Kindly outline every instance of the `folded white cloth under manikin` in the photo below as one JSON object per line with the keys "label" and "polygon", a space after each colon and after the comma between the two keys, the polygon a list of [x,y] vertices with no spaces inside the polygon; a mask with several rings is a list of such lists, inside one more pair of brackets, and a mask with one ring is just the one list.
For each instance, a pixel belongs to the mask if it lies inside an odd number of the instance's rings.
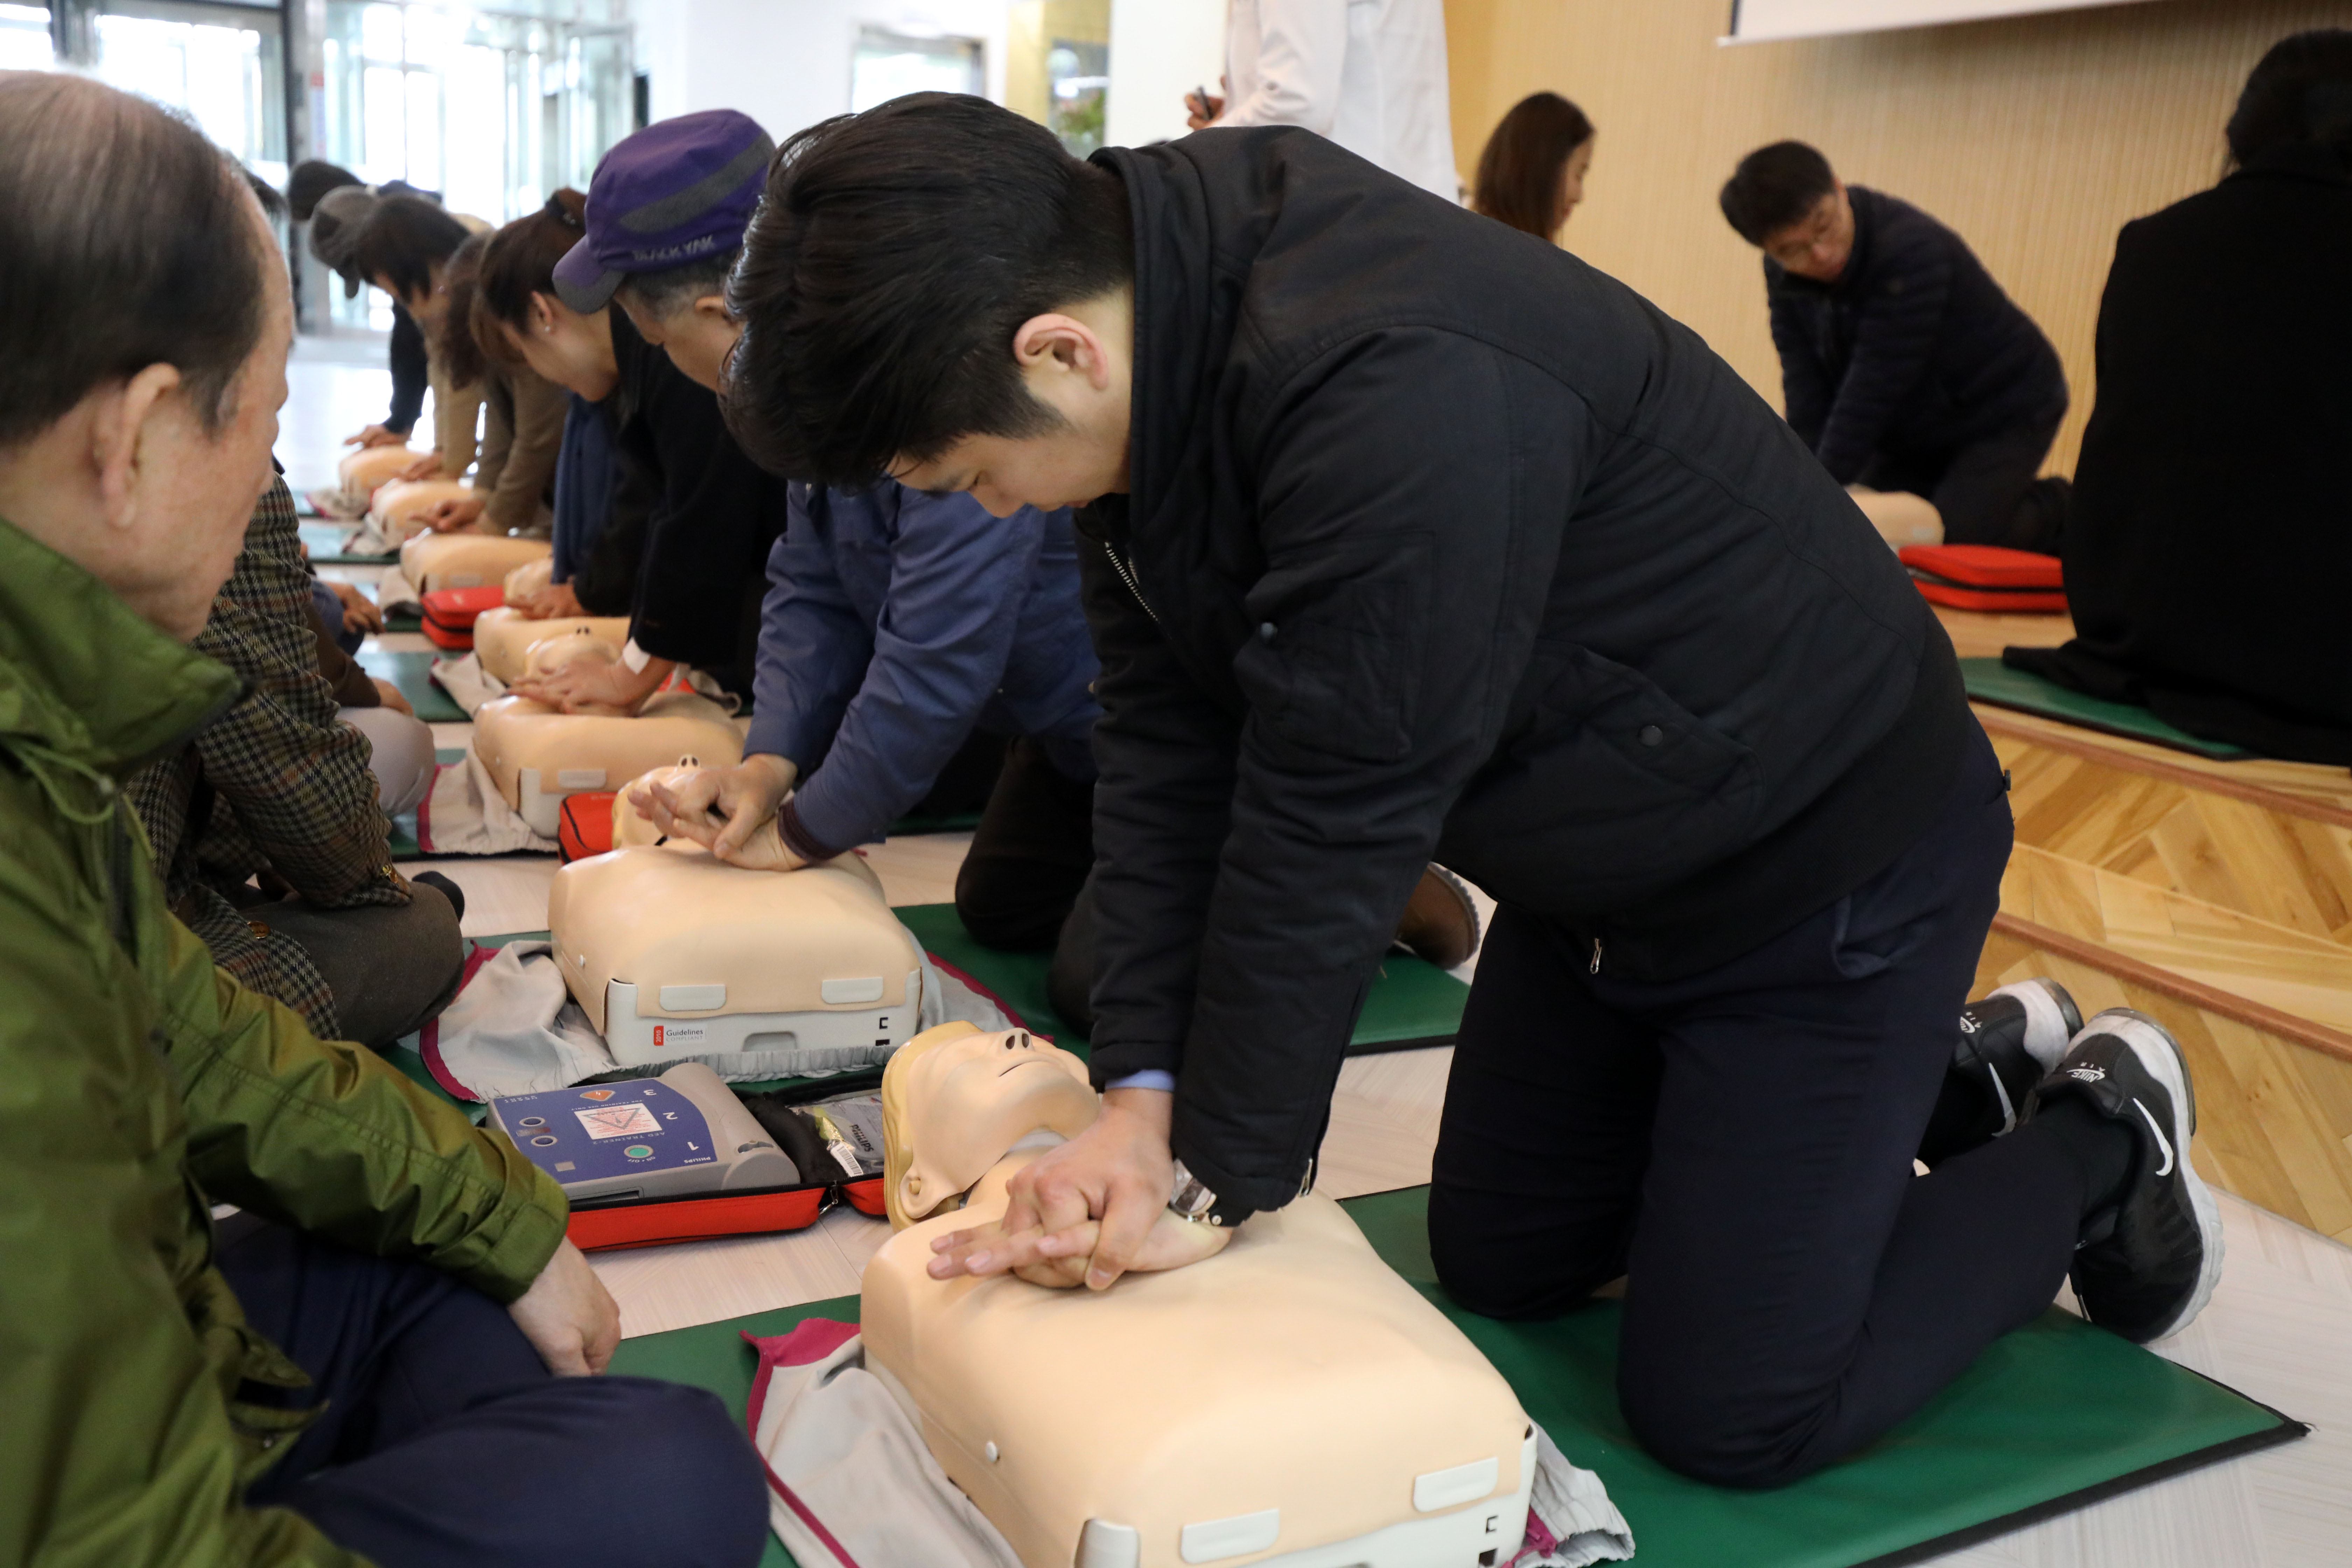
{"label": "folded white cloth under manikin", "polygon": [[555,852],[558,844],[539,834],[507,804],[488,768],[470,746],[458,763],[442,764],[424,802],[417,808],[417,841],[428,855],[498,855],[527,851]]}
{"label": "folded white cloth under manikin", "polygon": [[[544,941],[524,941],[473,954],[457,998],[420,1033],[418,1048],[437,1082],[462,1099],[477,1100],[556,1089],[620,1068],[583,1009],[571,998],[551,944]],[[1000,1005],[925,955],[922,966],[923,996],[917,1021],[923,1029],[951,1019],[968,1021],[988,1033],[1017,1026]],[[782,1077],[819,1077],[877,1064],[862,1054],[855,1059],[813,1061],[806,1051],[729,1052],[698,1058],[727,1081],[755,1081]]]}
{"label": "folded white cloth under manikin", "polygon": [[[421,597],[396,567],[385,570],[378,579],[376,603],[379,610],[388,616],[396,609],[404,609],[412,613],[421,613]],[[389,552],[373,548],[371,531],[364,531],[345,548],[351,554]]]}
{"label": "folded white cloth under manikin", "polygon": [[506,684],[482,668],[478,654],[469,652],[457,658],[437,658],[428,670],[431,679],[446,692],[471,719],[484,704],[508,693]]}
{"label": "folded white cloth under manikin", "polygon": [[[745,1336],[760,1355],[747,1417],[770,1480],[772,1528],[802,1568],[870,1568],[881,1564],[924,1564],[928,1568],[1021,1568],[1009,1542],[943,1472],[890,1387],[864,1365],[862,1340],[854,1325],[813,1318],[777,1338]],[[1575,1568],[1633,1556],[1633,1535],[1598,1477],[1570,1463],[1538,1426],[1538,1457],[1525,1542],[1510,1568]]]}

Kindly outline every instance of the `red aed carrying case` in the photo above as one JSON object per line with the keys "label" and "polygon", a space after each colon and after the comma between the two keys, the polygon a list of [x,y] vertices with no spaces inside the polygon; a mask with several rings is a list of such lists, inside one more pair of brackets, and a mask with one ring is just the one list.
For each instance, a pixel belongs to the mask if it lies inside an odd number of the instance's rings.
{"label": "red aed carrying case", "polygon": [[1958,609],[2000,613],[2066,612],[2062,561],[2053,556],[1988,545],[1906,545],[1898,554],[1924,597],[1932,603]]}
{"label": "red aed carrying case", "polygon": [[606,852],[612,848],[613,829],[612,816],[617,792],[585,792],[566,796],[559,810],[558,838],[561,861],[564,864]]}
{"label": "red aed carrying case", "polygon": [[505,592],[502,584],[436,590],[421,595],[423,634],[438,647],[456,652],[470,651],[473,645],[472,628],[478,615],[505,604]]}

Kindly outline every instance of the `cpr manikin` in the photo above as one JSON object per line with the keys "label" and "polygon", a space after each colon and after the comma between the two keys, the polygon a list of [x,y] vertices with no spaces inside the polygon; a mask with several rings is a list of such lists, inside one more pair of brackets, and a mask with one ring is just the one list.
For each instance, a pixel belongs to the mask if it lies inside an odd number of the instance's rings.
{"label": "cpr manikin", "polygon": [[885,1070],[886,1204],[897,1231],[864,1272],[862,1321],[866,1363],[906,1407],[937,1460],[1033,1568],[1167,1568],[1208,1563],[1285,1568],[1465,1568],[1506,1561],[1520,1547],[1534,1467],[1534,1433],[1507,1384],[1465,1337],[1379,1258],[1338,1204],[1313,1193],[1243,1223],[1221,1252],[1183,1268],[1124,1275],[1108,1290],[1050,1289],[1022,1277],[930,1279],[933,1238],[1003,1215],[1009,1176],[1038,1153],[1091,1123],[1097,1101],[1076,1058],[1021,1031],[994,1035],[950,1023],[910,1040]]}
{"label": "cpr manikin", "polygon": [[500,584],[514,568],[549,554],[551,547],[548,542],[466,532],[436,533],[428,531],[412,535],[399,547],[401,575],[420,594],[450,588],[478,587]]}
{"label": "cpr manikin", "polygon": [[876,876],[855,853],[786,876],[729,866],[690,842],[630,847],[572,862],[558,870],[549,897],[550,939],[570,991],[625,1067],[700,1059],[730,1077],[815,1076],[878,1065],[914,1034],[922,999],[921,953],[910,932],[892,913]]}
{"label": "cpr manikin", "polygon": [[368,524],[384,540],[399,544],[427,530],[426,517],[441,501],[468,499],[475,493],[471,484],[460,479],[432,479],[416,480],[394,479],[375,489],[367,512]]}
{"label": "cpr manikin", "polygon": [[572,794],[610,791],[654,768],[673,764],[682,755],[697,755],[712,766],[726,766],[740,762],[741,740],[737,725],[719,704],[687,689],[661,691],[646,700],[634,716],[558,712],[541,702],[515,694],[486,702],[476,713],[474,748],[509,805],[543,837],[555,837],[562,800]]}
{"label": "cpr manikin", "polygon": [[362,448],[346,455],[338,462],[340,499],[348,511],[356,516],[367,509],[377,488],[392,481],[426,455],[405,446],[383,446]]}
{"label": "cpr manikin", "polygon": [[484,672],[509,686],[528,675],[549,675],[583,659],[607,664],[617,661],[628,637],[628,618],[583,616],[530,619],[509,605],[486,611],[477,618],[473,629],[473,649]]}

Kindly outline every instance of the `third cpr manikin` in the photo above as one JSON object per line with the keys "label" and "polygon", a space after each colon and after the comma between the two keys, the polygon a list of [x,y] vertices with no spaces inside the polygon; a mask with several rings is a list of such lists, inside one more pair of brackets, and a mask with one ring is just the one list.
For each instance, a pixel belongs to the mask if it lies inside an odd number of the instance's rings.
{"label": "third cpr manikin", "polygon": [[1009,1541],[1027,1568],[1160,1568],[1211,1563],[1271,1568],[1465,1568],[1505,1561],[1519,1548],[1535,1464],[1534,1432],[1507,1384],[1463,1334],[1380,1258],[1338,1204],[1315,1193],[1244,1222],[1223,1251],[1181,1269],[1125,1276],[1107,1292],[1048,1289],[1018,1278],[931,1279],[932,1238],[1003,1215],[1007,1179],[1037,1153],[1092,1123],[1097,1102],[1078,1059],[1022,1031],[991,1034],[951,1023],[917,1036],[885,1072],[886,1196],[896,1233],[864,1273],[862,1318],[867,1364],[907,1409],[940,1465]]}

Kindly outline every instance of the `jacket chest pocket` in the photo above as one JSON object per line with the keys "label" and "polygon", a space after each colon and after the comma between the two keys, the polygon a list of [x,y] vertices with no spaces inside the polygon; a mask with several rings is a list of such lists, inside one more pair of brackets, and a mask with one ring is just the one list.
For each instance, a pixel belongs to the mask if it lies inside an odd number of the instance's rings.
{"label": "jacket chest pocket", "polygon": [[1416,531],[1348,541],[1307,559],[1273,565],[1244,595],[1251,633],[1234,659],[1234,673],[1256,718],[1279,738],[1306,750],[1375,763],[1398,761],[1410,754],[1418,714],[1421,679],[1429,637],[1431,537]]}

